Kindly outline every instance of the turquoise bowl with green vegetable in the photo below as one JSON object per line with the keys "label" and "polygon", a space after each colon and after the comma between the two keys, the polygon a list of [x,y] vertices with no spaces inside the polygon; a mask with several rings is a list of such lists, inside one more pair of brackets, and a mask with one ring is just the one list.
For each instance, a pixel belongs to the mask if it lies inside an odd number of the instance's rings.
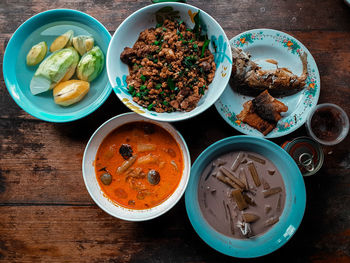
{"label": "turquoise bowl with green vegetable", "polygon": [[[4,55],[3,70],[5,83],[10,94],[16,103],[25,111],[31,115],[42,120],[52,122],[67,122],[76,120],[86,116],[96,110],[108,97],[112,89],[109,83],[104,59],[96,62],[98,68],[95,73],[85,65],[81,66],[79,72],[80,76],[84,76],[90,83],[90,89],[86,96],[80,101],[72,105],[65,107],[55,104],[52,90],[48,90],[44,92],[33,95],[33,89],[31,93],[31,82],[35,73],[40,77],[35,79],[34,85],[47,85],[45,78],[60,79],[62,74],[54,74],[48,71],[44,66],[39,70],[41,63],[31,62],[32,66],[27,66],[27,55],[33,46],[41,42],[45,41],[47,45],[47,52],[44,61],[54,53],[50,52],[49,47],[57,37],[72,29],[75,36],[91,36],[94,40],[94,45],[99,47],[105,57],[111,36],[105,27],[98,21],[94,18],[80,11],[67,9],[56,9],[40,13],[30,18],[19,27],[13,35],[8,44]],[[65,63],[61,63],[60,68],[67,68]],[[78,79],[75,73],[71,79]],[[74,56],[74,64],[78,63]],[[61,48],[58,52],[63,53]],[[91,49],[90,54],[95,52]],[[100,66],[102,60],[103,67]],[[88,57],[87,53],[83,56]]]}
{"label": "turquoise bowl with green vegetable", "polygon": [[[128,108],[141,115],[148,118],[160,121],[166,121],[170,122],[188,119],[201,113],[213,105],[223,92],[228,82],[231,72],[232,63],[231,52],[228,39],[223,29],[210,15],[196,7],[182,3],[169,2],[150,5],[139,10],[130,15],[117,29],[111,40],[106,57],[106,61],[108,77],[114,91],[118,97]],[[204,48],[208,48],[214,56],[216,67],[215,75],[212,81],[194,109],[190,111],[161,112],[161,113],[155,111],[152,104],[147,107],[143,107],[134,101],[130,90],[128,89],[127,78],[129,71],[128,65],[123,62],[120,57],[125,47],[133,47],[138,38],[140,33],[146,29],[153,28],[163,20],[169,17],[186,24],[187,28],[195,33],[196,25],[200,25],[202,29],[202,33],[207,34],[209,41],[205,41]],[[167,85],[171,88],[168,78]],[[199,11],[199,16],[195,16]]]}

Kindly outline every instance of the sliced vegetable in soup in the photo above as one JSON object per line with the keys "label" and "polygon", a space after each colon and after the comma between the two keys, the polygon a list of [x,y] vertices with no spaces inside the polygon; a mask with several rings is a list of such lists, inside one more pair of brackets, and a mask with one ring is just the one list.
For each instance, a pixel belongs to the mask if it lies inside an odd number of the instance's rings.
{"label": "sliced vegetable in soup", "polygon": [[109,134],[102,142],[98,149],[95,161],[95,168],[97,179],[101,188],[108,198],[120,205],[132,209],[147,209],[158,205],[167,199],[175,190],[180,182],[184,166],[182,153],[180,147],[170,133],[161,127],[147,122],[133,122],[119,127]]}

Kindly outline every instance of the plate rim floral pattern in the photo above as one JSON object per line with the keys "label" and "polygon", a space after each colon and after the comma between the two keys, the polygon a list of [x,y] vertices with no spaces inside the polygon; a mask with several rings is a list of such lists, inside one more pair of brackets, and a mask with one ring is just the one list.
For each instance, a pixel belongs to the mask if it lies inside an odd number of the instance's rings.
{"label": "plate rim floral pattern", "polygon": [[[237,119],[236,116],[239,112],[233,112],[229,105],[227,105],[223,102],[223,98],[227,97],[227,90],[232,88],[228,84],[224,92],[220,97],[215,104],[215,106],[221,117],[232,127],[244,134],[268,138],[277,138],[288,134],[296,130],[304,124],[310,111],[316,106],[319,98],[321,85],[319,71],[315,60],[307,48],[298,40],[294,37],[284,32],[272,29],[263,29],[254,29],[243,32],[235,36],[230,40],[230,44],[240,48],[254,45],[254,43],[264,41],[265,38],[269,38],[273,39],[274,43],[286,49],[286,51],[299,56],[302,52],[306,52],[308,57],[308,77],[306,81],[306,87],[298,93],[302,98],[301,106],[297,108],[289,115],[281,119],[277,124],[275,129],[265,136],[255,129]],[[234,90],[232,94],[239,96],[236,92]]]}

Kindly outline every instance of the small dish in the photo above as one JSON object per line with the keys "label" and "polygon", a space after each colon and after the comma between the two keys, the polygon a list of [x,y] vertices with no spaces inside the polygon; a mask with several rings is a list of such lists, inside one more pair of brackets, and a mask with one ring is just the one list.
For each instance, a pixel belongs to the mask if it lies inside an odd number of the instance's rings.
{"label": "small dish", "polygon": [[[196,116],[214,104],[224,90],[228,82],[232,67],[231,56],[231,50],[229,47],[229,42],[224,31],[218,23],[208,14],[200,9],[190,5],[181,3],[161,3],[147,6],[130,15],[117,29],[113,36],[108,49],[107,56],[107,71],[109,79],[114,91],[120,100],[128,107],[135,112],[151,119],[170,122],[184,120]],[[193,17],[200,10],[201,18],[207,29],[208,37],[211,41],[209,45],[209,50],[214,54],[216,66],[217,67],[214,79],[205,94],[199,102],[196,108],[188,112],[159,113],[147,110],[147,109],[134,102],[132,97],[128,92],[126,78],[129,74],[129,70],[127,65],[121,61],[120,56],[125,47],[132,47],[138,38],[140,33],[146,29],[157,26],[156,18],[157,12],[161,9],[174,13],[191,28],[194,26]],[[213,43],[217,44],[215,51]]]}
{"label": "small dish", "polygon": [[83,100],[69,107],[62,107],[54,103],[52,91],[48,91],[38,95],[32,95],[29,88],[31,80],[38,66],[39,65],[30,67],[26,65],[26,55],[32,46],[42,41],[46,41],[49,47],[53,40],[58,36],[68,30],[72,29],[76,35],[92,35],[95,40],[95,45],[99,45],[105,56],[109,42],[111,38],[110,34],[104,26],[94,18],[80,11],[67,9],[54,9],[37,14],[26,21],[19,27],[13,35],[8,44],[4,55],[3,70],[5,83],[10,94],[17,104],[25,111],[31,115],[42,120],[52,122],[67,122],[76,120],[86,116],[96,110],[108,97],[111,91],[105,67],[100,76],[91,83],[89,92]]}
{"label": "small dish", "polygon": [[[300,224],[303,217],[306,204],[306,193],[303,178],[296,164],[290,156],[279,146],[265,139],[251,136],[234,136],[219,141],[213,144],[203,151],[192,166],[190,180],[185,195],[186,210],[191,223],[198,235],[210,246],[220,252],[227,255],[240,258],[252,258],[262,256],[270,253],[276,250],[282,246],[293,236]],[[284,182],[286,194],[286,199],[284,209],[277,223],[268,231],[254,238],[244,240],[231,238],[214,230],[204,218],[199,205],[198,198],[198,185],[201,174],[204,169],[212,160],[226,152],[241,150],[255,152],[263,156],[272,161],[281,174]]]}
{"label": "small dish", "polygon": [[[296,130],[304,124],[310,111],[315,107],[318,101],[321,86],[319,72],[315,61],[313,57],[306,47],[299,41],[293,37],[283,32],[270,29],[255,29],[241,33],[230,40],[231,45],[242,49],[252,55],[252,59],[265,69],[270,68],[274,64],[266,63],[266,59],[274,59],[278,62],[279,67],[285,67],[289,69],[295,74],[300,76],[302,69],[302,63],[299,55],[306,51],[308,66],[308,75],[304,89],[295,94],[276,99],[281,101],[288,107],[288,111],[282,114],[282,118],[277,124],[276,128],[264,137],[266,138],[274,138],[286,135]],[[253,98],[251,97],[239,94],[232,89],[228,83],[224,92],[215,104],[217,110],[223,119],[232,127],[245,134],[261,137],[263,136],[259,131],[240,121],[236,118],[236,114],[239,114],[243,108],[243,103]]]}
{"label": "small dish", "polygon": [[[152,219],[163,214],[172,208],[180,199],[185,191],[189,179],[191,162],[189,152],[186,143],[180,133],[173,128],[170,124],[163,122],[158,122],[144,118],[144,117],[135,113],[125,113],[112,118],[107,121],[99,127],[91,137],[85,149],[83,159],[82,168],[84,181],[87,189],[90,195],[97,205],[106,212],[111,215],[118,218],[129,221],[144,221]],[[123,207],[110,200],[103,192],[100,187],[96,176],[94,162],[98,148],[103,140],[107,135],[118,127],[127,123],[137,122],[138,121],[142,121],[155,124],[163,128],[171,134],[180,147],[183,155],[184,165],[183,173],[179,184],[175,191],[162,203],[152,208],[141,210],[134,210]]]}
{"label": "small dish", "polygon": [[[347,115],[343,109],[338,106],[334,104],[328,103],[324,103],[316,106],[310,113],[306,123],[306,127],[310,136],[316,141],[321,144],[326,145],[334,145],[339,143],[344,140],[347,135],[349,131],[349,120]],[[319,130],[318,131],[322,134],[326,133],[329,135],[326,137],[333,136],[333,138],[329,138],[329,141],[324,138],[320,138],[316,135],[314,129],[318,126]],[[315,123],[313,121],[318,113],[321,113]]]}

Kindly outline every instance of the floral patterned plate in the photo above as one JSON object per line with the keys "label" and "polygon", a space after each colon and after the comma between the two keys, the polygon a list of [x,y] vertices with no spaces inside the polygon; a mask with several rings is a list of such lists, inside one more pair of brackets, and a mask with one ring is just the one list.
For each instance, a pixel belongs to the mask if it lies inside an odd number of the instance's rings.
{"label": "floral patterned plate", "polygon": [[[274,65],[266,62],[266,59],[273,59],[279,62],[278,67],[285,67],[289,69],[295,74],[299,76],[302,72],[302,63],[299,56],[304,52],[307,52],[308,70],[308,76],[305,87],[303,90],[295,94],[278,99],[288,106],[288,111],[282,114],[283,118],[278,123],[275,129],[265,136],[265,138],[272,138],[284,136],[294,131],[304,124],[309,113],[317,104],[320,92],[320,78],[318,69],[314,58],[305,46],[295,38],[287,34],[280,31],[269,29],[255,29],[241,33],[230,40],[230,44],[240,48],[252,55],[252,59],[262,67],[266,69],[274,67]],[[216,108],[225,121],[229,123],[234,128],[244,134],[263,137],[259,131],[242,122],[236,118],[236,114],[239,114],[243,108],[243,103],[253,98],[251,97],[239,94],[233,91],[228,83],[224,92],[215,104]]]}

